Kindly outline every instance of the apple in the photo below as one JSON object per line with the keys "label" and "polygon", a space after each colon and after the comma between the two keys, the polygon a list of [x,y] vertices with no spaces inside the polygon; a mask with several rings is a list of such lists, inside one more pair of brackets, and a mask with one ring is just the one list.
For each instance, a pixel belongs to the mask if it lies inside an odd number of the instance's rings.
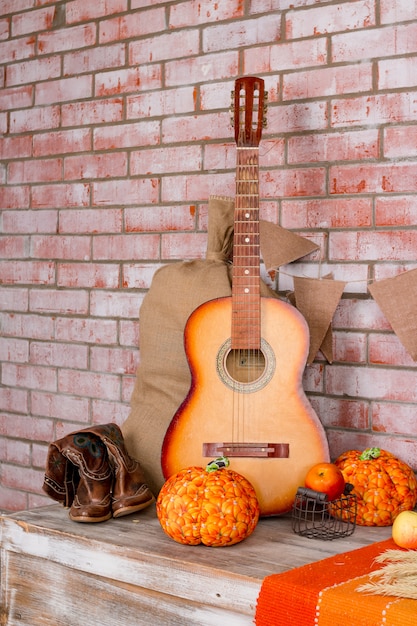
{"label": "apple", "polygon": [[308,472],[305,479],[305,486],[310,489],[327,494],[328,500],[334,500],[340,497],[344,491],[345,485],[345,480],[342,472],[335,464],[327,462],[322,462],[313,466]]}
{"label": "apple", "polygon": [[413,511],[401,511],[394,521],[392,528],[392,537],[395,543],[400,547],[408,549],[417,549],[417,512]]}

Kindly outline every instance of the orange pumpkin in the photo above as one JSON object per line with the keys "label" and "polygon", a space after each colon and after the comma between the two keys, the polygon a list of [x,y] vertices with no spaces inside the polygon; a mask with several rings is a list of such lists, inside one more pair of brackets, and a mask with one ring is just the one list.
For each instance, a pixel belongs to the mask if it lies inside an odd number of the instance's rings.
{"label": "orange pumpkin", "polygon": [[406,464],[387,451],[377,448],[369,448],[363,452],[356,450],[351,450],[339,456],[335,463],[341,470],[347,483],[354,485],[351,494],[357,496],[357,513],[356,524],[364,526],[390,526],[401,511],[413,509],[417,501],[417,481],[413,470]]}
{"label": "orange pumpkin", "polygon": [[189,545],[196,545],[202,543],[208,546],[228,546],[238,543],[250,535],[256,527],[259,517],[259,504],[253,487],[247,479],[231,469],[226,469],[228,462],[225,458],[210,464],[205,470],[201,467],[189,467],[170,477],[163,486],[157,498],[156,509],[159,521],[166,534],[179,543]]}

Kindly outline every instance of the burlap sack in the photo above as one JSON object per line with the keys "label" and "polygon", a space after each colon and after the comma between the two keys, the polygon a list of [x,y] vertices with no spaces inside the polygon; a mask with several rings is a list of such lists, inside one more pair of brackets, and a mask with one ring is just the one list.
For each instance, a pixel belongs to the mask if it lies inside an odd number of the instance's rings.
{"label": "burlap sack", "polygon": [[[188,393],[191,379],[183,342],[184,328],[189,315],[201,304],[211,299],[231,295],[231,259],[233,242],[234,199],[222,197],[210,197],[209,204],[208,239],[206,259],[182,262],[164,266],[155,273],[151,286],[142,303],[139,319],[140,349],[140,363],[131,400],[131,411],[121,428],[129,454],[140,461],[152,490],[157,493],[164,482],[161,466],[161,450],[166,431],[176,411]],[[285,264],[294,259],[293,238],[302,239],[296,235],[287,238],[288,231],[264,223],[262,227],[261,240],[268,241],[268,247],[279,249],[279,262]],[[279,297],[261,280],[261,296]],[[306,244],[297,250],[300,257],[311,252],[311,242],[304,240]]]}

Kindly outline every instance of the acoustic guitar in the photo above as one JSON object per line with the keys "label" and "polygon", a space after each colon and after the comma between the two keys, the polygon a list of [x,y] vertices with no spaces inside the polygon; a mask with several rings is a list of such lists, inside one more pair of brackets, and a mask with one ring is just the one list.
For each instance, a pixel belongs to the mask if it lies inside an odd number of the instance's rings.
{"label": "acoustic guitar", "polygon": [[291,509],[298,486],[303,486],[306,473],[316,463],[328,460],[328,446],[325,432],[302,388],[302,377],[309,349],[309,331],[303,316],[290,304],[278,298],[260,296],[259,174],[259,149],[266,105],[263,79],[245,76],[236,80],[233,94],[234,126],[237,153],[232,282],[232,295],[208,301],[197,308],[189,317],[184,332],[184,346],[191,374],[191,384],[188,394],[171,421],[163,441],[161,460],[165,478],[188,466],[205,466],[209,460],[219,456],[228,456],[231,468],[243,475],[253,484],[258,497],[262,516],[279,515]]}

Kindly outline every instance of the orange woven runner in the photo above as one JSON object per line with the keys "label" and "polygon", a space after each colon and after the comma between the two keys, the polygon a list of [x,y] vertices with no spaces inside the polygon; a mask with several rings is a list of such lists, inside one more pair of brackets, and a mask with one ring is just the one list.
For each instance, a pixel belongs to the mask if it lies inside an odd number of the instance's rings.
{"label": "orange woven runner", "polygon": [[399,549],[390,539],[352,551],[341,554],[279,574],[269,576],[264,579],[257,604],[255,622],[259,626],[417,626],[417,600],[365,594],[356,591],[357,587],[369,580],[369,573],[382,566],[374,561],[375,557],[389,549]]}

